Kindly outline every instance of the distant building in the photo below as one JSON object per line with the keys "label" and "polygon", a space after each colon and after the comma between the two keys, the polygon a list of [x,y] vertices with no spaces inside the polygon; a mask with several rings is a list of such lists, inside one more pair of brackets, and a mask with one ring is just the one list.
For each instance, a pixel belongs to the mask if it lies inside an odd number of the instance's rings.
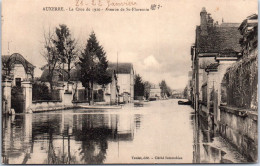
{"label": "distant building", "polygon": [[161,99],[161,89],[159,85],[153,84],[152,84],[150,89],[150,93],[149,100],[156,100]]}
{"label": "distant building", "polygon": [[172,96],[171,97],[175,99],[179,99],[184,98],[184,91],[182,90],[172,90]]}
{"label": "distant building", "polygon": [[117,77],[117,83],[119,87],[120,102],[124,102],[126,103],[133,102],[134,98],[134,73],[133,64],[131,63],[109,63],[108,65],[108,69],[116,71]]}
{"label": "distant building", "polygon": [[27,80],[33,79],[35,66],[33,65],[25,59],[22,55],[18,53],[15,53],[11,55],[2,55],[2,79],[8,78],[12,80],[12,86],[21,86],[21,82]]}
{"label": "distant building", "polygon": [[119,101],[119,93],[118,78],[117,79],[116,71],[114,70],[109,69],[109,73],[110,71],[112,82],[107,85],[106,86],[106,87],[104,91],[105,95],[104,93],[104,99],[106,103],[115,104],[117,104]]}

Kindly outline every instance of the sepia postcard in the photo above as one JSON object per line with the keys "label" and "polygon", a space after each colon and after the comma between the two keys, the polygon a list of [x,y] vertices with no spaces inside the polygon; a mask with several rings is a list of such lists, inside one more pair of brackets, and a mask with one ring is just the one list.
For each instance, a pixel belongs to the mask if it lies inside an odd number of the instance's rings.
{"label": "sepia postcard", "polygon": [[258,163],[258,0],[252,0],[51,0],[3,0],[1,18],[1,55],[2,75],[1,79],[2,143],[2,164],[58,164],[62,165],[85,164],[193,164]]}

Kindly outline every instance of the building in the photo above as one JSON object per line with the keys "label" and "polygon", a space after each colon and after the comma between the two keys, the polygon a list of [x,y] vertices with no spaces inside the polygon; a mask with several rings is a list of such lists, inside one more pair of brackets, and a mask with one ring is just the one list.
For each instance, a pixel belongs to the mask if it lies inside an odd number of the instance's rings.
{"label": "building", "polygon": [[172,90],[172,96],[171,97],[175,99],[181,99],[185,98],[184,94],[184,90],[183,89],[179,90],[181,89],[177,90],[179,89],[176,89]]}
{"label": "building", "polygon": [[157,100],[161,99],[161,89],[159,85],[153,84],[152,83],[150,90],[149,100]]}
{"label": "building", "polygon": [[[68,83],[68,74],[66,71],[54,70],[54,74],[53,79],[54,85],[63,82],[65,86],[65,96],[69,94],[73,94],[68,99],[67,103],[71,103],[72,99],[75,102],[88,102],[87,93],[88,93],[84,86],[82,84],[80,80],[80,69],[78,65],[76,68],[71,70],[70,73],[70,80]],[[94,83],[93,87],[94,95],[94,101],[97,102],[105,102],[105,104],[116,104],[118,99],[118,94],[117,77],[114,70],[109,69],[108,72],[110,73],[111,77],[111,82],[104,86],[100,85]],[[40,80],[41,81],[47,83],[45,84],[49,84],[48,81],[47,77],[49,72],[48,69],[45,69],[42,74]]]}
{"label": "building", "polygon": [[[196,111],[199,111],[200,115],[207,121],[211,123],[216,125],[220,118],[219,113],[218,107],[220,103],[214,102],[212,97],[213,93],[212,91],[214,90],[219,99],[221,94],[221,82],[224,74],[228,67],[237,60],[240,55],[241,57],[241,48],[239,42],[241,35],[238,29],[239,24],[235,23],[223,23],[219,25],[218,22],[214,23],[214,21],[209,13],[208,14],[204,7],[200,13],[200,25],[196,27],[196,35],[195,44],[191,47],[192,73],[193,104]],[[215,108],[215,111],[212,109]]]}
{"label": "building", "polygon": [[12,86],[21,86],[21,82],[26,80],[30,80],[33,79],[35,66],[33,65],[25,59],[22,55],[18,53],[15,53],[11,55],[3,55],[2,58],[2,75],[3,79],[7,78],[12,80]]}
{"label": "building", "polygon": [[237,61],[228,68],[225,73],[222,82],[222,90],[220,110],[220,121],[219,126],[220,130],[220,135],[233,144],[236,149],[247,158],[252,162],[257,162],[258,158],[258,115],[258,45],[258,14],[254,14],[247,17],[241,24],[238,29],[242,35],[239,41],[242,49],[242,54]]}
{"label": "building", "polygon": [[188,100],[189,101],[193,101],[192,96],[192,71],[189,71],[188,74],[188,81],[187,85],[184,90],[184,94],[186,89],[187,90],[186,94],[187,93],[186,95],[188,96],[186,96]]}
{"label": "building", "polygon": [[119,91],[118,80],[117,75],[115,70],[110,70],[109,68],[109,72],[111,73],[112,82],[107,85],[106,86],[105,90],[104,91],[104,99],[106,103],[114,104],[118,104],[119,100]]}
{"label": "building", "polygon": [[2,113],[5,114],[12,113],[11,108],[15,109],[16,112],[20,112],[21,114],[28,104],[24,99],[26,95],[30,90],[30,86],[28,85],[28,81],[33,79],[34,77],[34,72],[35,66],[33,65],[25,59],[22,55],[18,53],[15,53],[11,55],[3,55],[2,58]]}
{"label": "building", "polygon": [[134,73],[133,64],[131,63],[109,63],[108,65],[108,69],[116,71],[117,77],[117,82],[119,89],[120,102],[129,103],[129,102],[133,102],[134,98]]}
{"label": "building", "polygon": [[211,134],[218,133],[233,145],[240,153],[245,155],[251,162],[257,162],[257,122],[258,117],[257,108],[258,110],[257,94],[258,84],[257,80],[258,70],[258,57],[257,41],[258,17],[256,14],[247,17],[241,24],[233,23],[223,23],[219,25],[213,21],[211,17],[204,7],[200,13],[201,23],[196,29],[196,36],[195,43],[191,48],[192,72],[192,92],[193,104],[196,112],[204,124],[207,124],[208,130]]}

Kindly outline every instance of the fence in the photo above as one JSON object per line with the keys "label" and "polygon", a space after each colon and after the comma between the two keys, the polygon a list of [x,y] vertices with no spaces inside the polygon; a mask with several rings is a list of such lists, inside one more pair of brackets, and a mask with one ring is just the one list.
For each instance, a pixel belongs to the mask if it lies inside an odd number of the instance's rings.
{"label": "fence", "polygon": [[[78,89],[73,97],[73,101],[76,102],[88,102],[88,91],[84,89]],[[103,90],[99,89],[100,90],[94,90],[94,102],[103,102],[104,100]]]}
{"label": "fence", "polygon": [[104,101],[103,90],[101,89],[97,90],[95,90],[94,93],[94,102],[103,102]]}
{"label": "fence", "polygon": [[78,89],[75,93],[75,95],[73,97],[73,101],[76,102],[84,102],[88,101],[87,95],[88,97],[87,92],[85,89]]}
{"label": "fence", "polygon": [[222,83],[222,88],[221,93],[222,91],[221,103],[225,102],[228,104],[226,105],[242,108],[257,110],[257,102],[258,70],[258,63],[257,54],[256,54],[249,56],[244,59],[242,59],[234,65],[228,69],[228,70],[224,76]]}

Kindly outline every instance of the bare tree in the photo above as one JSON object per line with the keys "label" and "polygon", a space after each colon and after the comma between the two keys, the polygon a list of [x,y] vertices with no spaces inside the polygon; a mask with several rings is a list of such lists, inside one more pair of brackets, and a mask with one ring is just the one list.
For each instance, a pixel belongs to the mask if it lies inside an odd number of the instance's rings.
{"label": "bare tree", "polygon": [[54,73],[60,59],[59,58],[55,44],[53,42],[54,36],[54,32],[51,32],[50,27],[47,33],[44,29],[44,48],[41,54],[45,59],[47,63],[47,64],[42,67],[42,69],[48,69],[48,72],[47,79],[50,84],[50,87],[52,91],[53,89],[53,79]]}

